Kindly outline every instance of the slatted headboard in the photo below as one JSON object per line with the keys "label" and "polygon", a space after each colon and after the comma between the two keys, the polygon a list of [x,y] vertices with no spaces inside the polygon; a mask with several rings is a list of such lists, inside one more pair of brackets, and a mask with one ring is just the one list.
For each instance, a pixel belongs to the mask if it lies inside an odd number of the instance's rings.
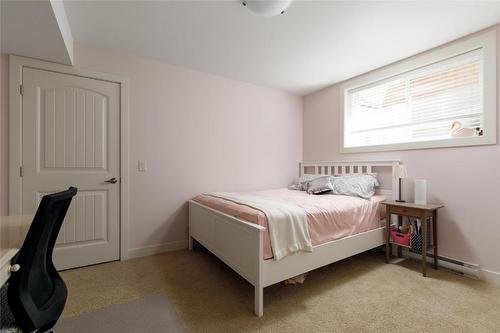
{"label": "slatted headboard", "polygon": [[397,199],[399,195],[398,179],[392,176],[395,174],[395,170],[401,162],[397,160],[389,160],[387,161],[304,161],[300,163],[300,175],[311,174],[320,174],[337,176],[342,175],[357,174],[370,173],[375,172],[375,169],[379,167],[389,167],[391,172],[389,188],[379,189],[377,190],[377,194],[385,195],[389,199]]}

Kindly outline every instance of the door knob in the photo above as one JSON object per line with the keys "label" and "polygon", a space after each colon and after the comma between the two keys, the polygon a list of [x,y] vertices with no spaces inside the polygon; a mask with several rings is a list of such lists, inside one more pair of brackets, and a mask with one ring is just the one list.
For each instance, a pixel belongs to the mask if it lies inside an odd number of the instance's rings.
{"label": "door knob", "polygon": [[113,184],[117,183],[118,181],[117,179],[113,177],[114,178],[107,179],[109,180],[105,180],[105,182]]}
{"label": "door knob", "polygon": [[10,267],[9,269],[11,273],[14,273],[19,271],[21,267],[20,266],[19,264],[15,264],[11,266]]}

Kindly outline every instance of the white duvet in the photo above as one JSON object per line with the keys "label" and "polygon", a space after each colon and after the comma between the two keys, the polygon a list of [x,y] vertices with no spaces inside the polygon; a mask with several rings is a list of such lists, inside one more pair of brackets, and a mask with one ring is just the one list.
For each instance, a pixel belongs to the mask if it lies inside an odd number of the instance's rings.
{"label": "white duvet", "polygon": [[268,223],[271,246],[273,251],[274,259],[278,260],[290,254],[303,251],[306,252],[312,252],[313,248],[309,232],[306,214],[304,209],[294,204],[283,201],[271,199],[259,196],[243,193],[218,192],[204,193],[211,196],[220,198],[251,207],[260,210],[266,215]]}

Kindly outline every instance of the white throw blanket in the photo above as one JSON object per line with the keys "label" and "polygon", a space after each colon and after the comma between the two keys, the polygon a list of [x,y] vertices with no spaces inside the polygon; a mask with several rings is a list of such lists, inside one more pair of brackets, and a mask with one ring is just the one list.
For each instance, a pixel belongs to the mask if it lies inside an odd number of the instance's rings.
{"label": "white throw blanket", "polygon": [[268,223],[271,246],[275,260],[278,260],[290,254],[302,251],[308,252],[312,252],[313,248],[308,228],[306,213],[301,207],[284,201],[276,200],[254,195],[242,193],[216,192],[204,193],[207,195],[220,198],[251,207],[260,210],[266,215]]}

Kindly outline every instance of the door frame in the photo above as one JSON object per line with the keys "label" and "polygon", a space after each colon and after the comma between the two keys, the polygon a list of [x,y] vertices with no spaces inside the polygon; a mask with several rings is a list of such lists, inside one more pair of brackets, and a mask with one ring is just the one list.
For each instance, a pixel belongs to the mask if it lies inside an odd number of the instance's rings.
{"label": "door frame", "polygon": [[119,223],[120,230],[119,234],[120,242],[120,260],[128,260],[129,204],[129,79],[125,77],[82,69],[77,67],[58,64],[20,56],[10,55],[9,60],[9,215],[20,215],[22,211],[22,178],[20,174],[20,168],[22,164],[22,151],[23,147],[22,140],[22,99],[21,90],[24,67],[83,77],[116,83],[120,85],[120,200]]}

